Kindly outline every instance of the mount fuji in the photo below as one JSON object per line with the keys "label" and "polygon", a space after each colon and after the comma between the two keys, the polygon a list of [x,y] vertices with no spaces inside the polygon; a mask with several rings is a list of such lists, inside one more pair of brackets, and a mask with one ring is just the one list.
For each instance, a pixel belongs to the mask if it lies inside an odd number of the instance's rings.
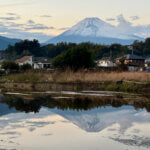
{"label": "mount fuji", "polygon": [[125,31],[128,29],[124,28],[124,29],[119,26],[115,26],[108,23],[98,18],[85,18],[85,19],[81,21],[72,27],[68,30],[61,34],[55,37],[48,41],[46,42],[49,43],[54,43],[54,44],[62,42],[69,42],[76,43],[87,42],[91,42],[101,44],[106,44],[119,43],[124,45],[126,44],[130,44],[135,40],[144,40],[144,38],[137,36],[131,32],[131,34],[129,34],[129,32]]}

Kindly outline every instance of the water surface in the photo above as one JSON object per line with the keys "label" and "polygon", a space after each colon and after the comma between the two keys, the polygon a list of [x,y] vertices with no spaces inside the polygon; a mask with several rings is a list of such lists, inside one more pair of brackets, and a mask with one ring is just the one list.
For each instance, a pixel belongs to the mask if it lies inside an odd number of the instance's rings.
{"label": "water surface", "polygon": [[[150,112],[149,114],[150,106],[150,102],[147,98],[145,102],[140,98],[137,100],[133,95],[129,100],[120,96],[112,96],[111,92],[106,97],[106,93],[98,92],[103,95],[93,97],[93,92],[84,92],[84,96],[81,97],[82,94],[70,93],[71,97],[67,97],[68,93],[62,93],[65,95],[52,95],[40,96],[35,98],[27,97],[27,95],[22,96],[7,94],[9,95],[1,95],[0,108],[0,149],[13,150],[11,149],[22,150],[113,150],[150,150]],[[87,97],[85,97],[86,93],[87,93]]]}

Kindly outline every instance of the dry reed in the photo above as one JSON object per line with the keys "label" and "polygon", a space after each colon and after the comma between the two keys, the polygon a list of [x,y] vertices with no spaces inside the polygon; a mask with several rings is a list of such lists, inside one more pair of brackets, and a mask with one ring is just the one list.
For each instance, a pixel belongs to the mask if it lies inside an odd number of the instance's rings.
{"label": "dry reed", "polygon": [[67,71],[61,72],[57,71],[53,73],[53,74],[49,76],[48,80],[52,81],[63,82],[92,82],[109,81],[116,81],[125,80],[132,81],[145,82],[149,82],[150,80],[150,73],[146,72],[99,72],[85,71],[81,70],[76,72],[74,72],[70,70],[65,70]]}
{"label": "dry reed", "polygon": [[12,81],[16,82],[19,81],[24,82],[22,81],[33,82],[48,82],[46,81],[53,82],[93,82],[112,81],[117,81],[124,80],[142,82],[150,82],[150,73],[146,72],[98,72],[81,70],[76,72],[70,71],[72,70],[67,69],[66,71],[56,71],[52,73],[42,72],[37,73],[35,72],[30,72],[21,74],[17,74],[9,75],[5,77],[1,77],[0,81]]}

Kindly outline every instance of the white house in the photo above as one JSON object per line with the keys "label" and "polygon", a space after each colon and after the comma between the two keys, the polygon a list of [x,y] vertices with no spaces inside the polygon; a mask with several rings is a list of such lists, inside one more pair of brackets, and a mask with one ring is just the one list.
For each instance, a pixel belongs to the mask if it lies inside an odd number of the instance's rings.
{"label": "white house", "polygon": [[21,58],[16,60],[16,63],[20,65],[18,66],[21,66],[25,64],[30,64],[32,67],[33,63],[33,56],[25,56]]}
{"label": "white house", "polygon": [[37,61],[35,61],[33,67],[34,65],[34,69],[50,69],[51,65],[49,60],[45,59],[43,60],[35,62]]}
{"label": "white house", "polygon": [[97,66],[100,67],[105,67],[109,68],[116,67],[116,63],[110,58],[103,58],[97,61]]}

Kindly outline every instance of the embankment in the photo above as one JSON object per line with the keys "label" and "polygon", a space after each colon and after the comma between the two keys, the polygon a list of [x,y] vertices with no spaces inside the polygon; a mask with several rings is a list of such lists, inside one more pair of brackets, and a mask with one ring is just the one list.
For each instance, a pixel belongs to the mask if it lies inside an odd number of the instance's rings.
{"label": "embankment", "polygon": [[143,93],[148,94],[150,90],[150,85],[149,83],[145,83],[128,81],[120,81],[110,82],[112,81],[106,82],[106,81],[104,82],[89,82],[91,83],[85,82],[38,82],[0,82],[0,88],[2,92],[11,91],[11,92],[16,91],[27,91],[25,92],[32,91],[37,91],[41,92],[48,91],[86,91],[101,91],[99,90],[107,91],[111,91],[126,92],[139,93]]}

